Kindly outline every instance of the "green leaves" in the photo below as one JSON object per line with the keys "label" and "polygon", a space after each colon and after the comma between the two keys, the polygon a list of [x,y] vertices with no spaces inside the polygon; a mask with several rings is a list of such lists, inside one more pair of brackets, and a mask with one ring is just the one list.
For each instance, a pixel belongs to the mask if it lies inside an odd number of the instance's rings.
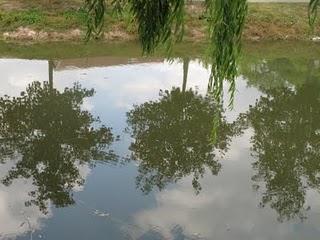
{"label": "green leaves", "polygon": [[[248,5],[247,0],[206,0],[205,3],[207,15],[208,31],[210,63],[212,64],[209,89],[217,101],[221,101],[224,82],[226,79],[230,84],[229,86],[230,100],[229,106],[232,107],[234,98],[235,88],[235,79],[238,74],[237,66],[239,56],[241,52],[241,41]],[[116,9],[121,10],[121,6],[128,4],[134,19],[137,24],[139,37],[144,53],[151,53],[160,45],[167,44],[170,48],[174,40],[181,41],[184,33],[185,6],[186,0],[113,0],[112,4]],[[105,0],[85,0],[89,15],[88,18],[88,29],[87,40],[93,35],[99,36],[101,32],[103,24],[103,16],[105,9]],[[320,3],[320,0],[310,0],[309,7],[309,21],[311,26],[314,26],[317,14],[317,10]]]}
{"label": "green leaves", "polygon": [[[232,124],[227,123],[223,115],[221,108],[214,103],[209,96],[204,97],[191,89],[183,91],[178,88],[174,88],[171,90],[161,91],[159,100],[146,102],[140,105],[136,105],[132,110],[127,113],[129,130],[134,141],[130,146],[132,153],[131,160],[139,161],[138,176],[136,179],[137,186],[145,193],[149,193],[153,188],[163,189],[170,183],[174,183],[186,176],[193,176],[192,184],[196,193],[200,193],[201,187],[200,180],[208,170],[214,175],[218,174],[221,168],[218,158],[222,154],[227,151],[231,138],[235,133]],[[219,123],[219,131],[216,135],[216,141],[212,142],[210,129],[212,128],[212,116],[216,116]],[[215,150],[220,153],[217,157]]]}
{"label": "green leaves", "polygon": [[318,120],[320,116],[320,111],[319,107],[320,99],[320,86],[318,78],[314,78],[307,74],[307,78],[306,82],[293,88],[292,86],[286,86],[266,89],[264,95],[258,100],[254,106],[250,106],[249,111],[241,116],[239,123],[254,128],[254,133],[251,139],[253,154],[256,160],[253,164],[253,167],[256,172],[252,178],[258,186],[262,186],[262,194],[261,207],[268,205],[278,213],[278,220],[281,221],[297,218],[304,219],[309,206],[307,204],[307,191],[316,191],[319,189],[320,179],[319,175],[320,169],[320,165],[319,158],[320,154],[318,129],[320,129],[320,123]]}
{"label": "green leaves", "polygon": [[309,23],[312,28],[313,28],[316,20],[317,15],[317,11],[320,4],[320,0],[310,0],[309,7],[308,16],[309,14]]}
{"label": "green leaves", "polygon": [[177,37],[177,40],[181,40],[183,35],[184,29],[184,10],[185,0],[129,0],[132,12],[138,24],[138,29],[139,37],[144,53],[149,53],[153,52],[156,47],[160,44],[171,42],[173,35]]}
{"label": "green leaves", "polygon": [[92,36],[95,38],[99,38],[102,32],[104,24],[104,16],[106,8],[106,5],[105,0],[85,0],[85,8],[88,14],[87,19],[87,28],[86,40],[89,40]]}
{"label": "green leaves", "polygon": [[47,204],[49,200],[57,207],[63,207],[75,203],[71,192],[75,186],[83,185],[84,180],[79,171],[79,165],[94,165],[97,161],[106,162],[114,162],[118,159],[109,147],[115,139],[110,128],[103,126],[93,127],[100,122],[90,113],[81,109],[84,98],[93,96],[95,90],[82,88],[78,83],[71,88],[66,88],[62,93],[55,89],[47,82],[34,82],[18,97],[5,96],[0,98],[0,162],[5,162],[14,159],[18,160],[0,182],[8,186],[17,178],[31,178],[36,189],[29,193],[31,200],[25,203],[28,205],[35,204],[42,212],[47,213]]}
{"label": "green leaves", "polygon": [[209,37],[210,41],[209,52],[212,64],[212,68],[209,87],[210,90],[214,95],[217,100],[220,100],[223,89],[223,81],[227,79],[230,83],[229,91],[231,95],[230,98],[230,106],[232,105],[234,97],[235,87],[235,79],[237,75],[237,63],[241,48],[241,38],[247,12],[247,0],[207,0],[206,2],[207,8]]}

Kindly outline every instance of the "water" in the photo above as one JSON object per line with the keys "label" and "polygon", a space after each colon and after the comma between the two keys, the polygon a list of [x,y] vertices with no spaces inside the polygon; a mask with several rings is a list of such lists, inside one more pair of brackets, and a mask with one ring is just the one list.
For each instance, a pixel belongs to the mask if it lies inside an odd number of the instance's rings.
{"label": "water", "polygon": [[[228,109],[228,85],[225,86],[224,102],[225,106],[223,112],[206,94],[210,72],[200,58],[191,57],[187,77],[183,59],[175,58],[172,62],[160,58],[142,59],[111,56],[50,61],[4,58],[0,60],[0,70],[2,74],[0,93],[1,125],[1,161],[0,176],[3,181],[0,187],[0,239],[180,239],[318,239],[320,231],[319,219],[320,215],[319,191],[320,179],[320,68],[319,47],[315,45],[310,48],[300,45],[294,48],[282,46],[279,51],[256,49],[246,52],[241,63],[233,109]],[[50,69],[54,75],[50,80]],[[49,80],[51,84],[43,84]]]}

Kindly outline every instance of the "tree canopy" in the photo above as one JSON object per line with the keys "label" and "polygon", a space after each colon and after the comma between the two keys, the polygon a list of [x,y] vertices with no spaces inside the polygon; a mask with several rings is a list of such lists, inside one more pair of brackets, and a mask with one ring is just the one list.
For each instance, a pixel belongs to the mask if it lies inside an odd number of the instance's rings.
{"label": "tree canopy", "polygon": [[[147,193],[155,187],[161,190],[169,183],[174,183],[184,177],[191,175],[193,178],[192,184],[197,194],[201,189],[200,179],[204,174],[207,168],[213,175],[217,175],[221,168],[217,154],[227,151],[229,143],[232,137],[236,132],[232,124],[227,123],[222,114],[220,107],[216,105],[209,96],[204,97],[192,90],[182,91],[178,88],[175,88],[170,91],[160,91],[160,99],[135,106],[127,115],[130,132],[134,140],[130,147],[132,154],[132,159],[138,161],[139,166],[138,168],[139,174],[137,178],[137,186]],[[217,138],[214,143],[211,138],[211,130],[213,127],[213,115],[219,116],[219,130],[217,134]]]}
{"label": "tree canopy", "polygon": [[242,122],[244,118],[245,126],[251,126],[254,130],[254,134],[251,139],[253,156],[257,160],[253,163],[253,167],[256,173],[252,178],[255,186],[259,189],[261,187],[262,195],[261,206],[268,205],[277,211],[280,221],[297,217],[306,218],[306,211],[310,208],[306,204],[306,195],[308,189],[320,190],[320,164],[319,160],[320,156],[320,111],[319,107],[320,101],[320,92],[319,77],[314,77],[311,68],[305,82],[294,87],[285,85],[272,88],[263,88],[266,95],[261,97],[254,106],[251,106],[248,112],[242,115]]}
{"label": "tree canopy", "polygon": [[1,181],[8,186],[16,179],[21,178],[32,179],[35,190],[29,193],[31,200],[25,203],[37,205],[45,213],[49,201],[57,207],[63,207],[74,203],[72,193],[75,186],[83,185],[83,180],[78,168],[82,165],[94,165],[94,160],[108,162],[116,160],[116,156],[107,148],[114,140],[111,129],[104,126],[93,128],[92,124],[97,123],[98,119],[94,118],[89,112],[80,109],[84,97],[91,97],[95,91],[85,89],[76,84],[71,88],[66,88],[62,93],[55,89],[48,83],[33,82],[19,97],[4,96],[0,100],[0,162],[15,161],[15,165]]}

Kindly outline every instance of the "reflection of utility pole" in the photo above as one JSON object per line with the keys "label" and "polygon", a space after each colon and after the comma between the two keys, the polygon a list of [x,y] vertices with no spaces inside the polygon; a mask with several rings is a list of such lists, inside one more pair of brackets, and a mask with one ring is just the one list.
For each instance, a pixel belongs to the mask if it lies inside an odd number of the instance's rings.
{"label": "reflection of utility pole", "polygon": [[55,68],[54,61],[52,60],[48,60],[48,64],[49,78],[49,85],[52,90],[53,88],[53,72],[54,66]]}
{"label": "reflection of utility pole", "polygon": [[183,81],[182,92],[185,92],[186,90],[187,80],[188,76],[188,72],[190,60],[189,58],[184,58],[183,61]]}

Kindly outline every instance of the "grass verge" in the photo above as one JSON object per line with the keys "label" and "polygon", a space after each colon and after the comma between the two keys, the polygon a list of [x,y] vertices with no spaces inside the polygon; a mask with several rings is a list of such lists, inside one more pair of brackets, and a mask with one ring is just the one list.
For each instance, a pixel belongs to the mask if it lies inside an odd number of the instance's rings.
{"label": "grass verge", "polygon": [[[8,40],[23,41],[27,40],[31,42],[63,40],[61,41],[82,39],[86,29],[86,14],[82,9],[80,0],[59,1],[55,0],[2,0],[0,4],[0,38]],[[309,39],[313,36],[320,35],[320,24],[318,20],[314,34],[310,34],[310,28],[308,24],[307,7],[307,3],[250,3],[248,15],[244,32],[244,39],[257,41],[262,40],[304,40]],[[126,13],[120,16],[114,16],[109,9],[106,15],[103,39],[108,40],[127,41],[136,39],[136,27],[129,15]],[[187,7],[186,30],[185,39],[188,41],[204,41],[206,34],[206,25],[203,16],[203,8],[201,4],[192,4]]]}

